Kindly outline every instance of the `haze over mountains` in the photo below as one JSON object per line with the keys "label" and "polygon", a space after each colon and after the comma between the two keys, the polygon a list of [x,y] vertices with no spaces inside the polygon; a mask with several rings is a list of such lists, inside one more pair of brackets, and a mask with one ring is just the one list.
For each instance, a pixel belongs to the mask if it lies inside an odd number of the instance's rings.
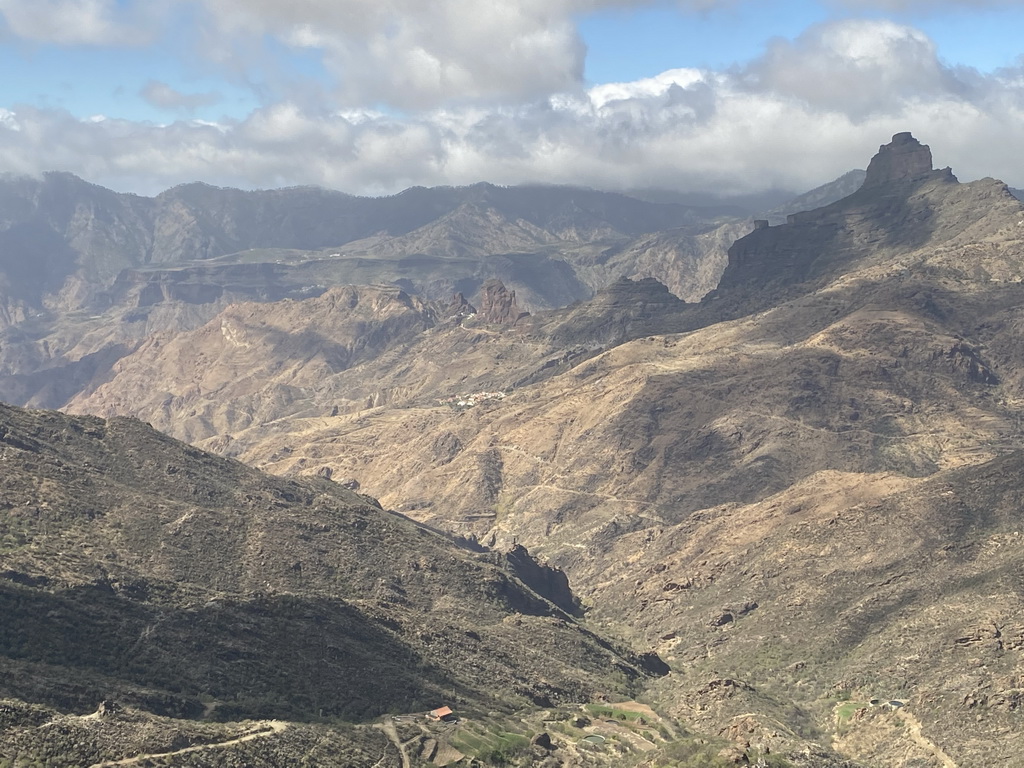
{"label": "haze over mountains", "polygon": [[[62,175],[7,187],[7,243],[38,243],[45,276],[25,268],[27,251],[3,250],[7,287],[0,390],[8,400],[113,418],[110,422],[5,411],[5,460],[24,472],[15,518],[27,527],[0,562],[35,601],[98,581],[155,580],[165,598],[149,611],[193,610],[214,580],[240,605],[256,598],[252,540],[261,541],[271,590],[320,601],[353,589],[371,592],[389,638],[410,646],[481,703],[488,695],[464,669],[461,643],[442,661],[428,640],[408,641],[410,627],[445,621],[442,637],[475,631],[513,666],[518,635],[495,626],[550,627],[549,668],[501,682],[536,703],[553,704],[615,684],[623,696],[660,667],[586,632],[617,636],[640,653],[655,649],[672,671],[647,681],[649,698],[665,713],[754,754],[782,755],[791,765],[1010,766],[1022,748],[1023,659],[1021,497],[1024,289],[1024,205],[998,180],[961,184],[910,134],[896,134],[867,167],[803,198],[815,210],[766,212],[767,226],[689,208],[563,188],[414,190],[377,202],[308,189],[250,194],[190,185],[152,199],[121,197]],[[585,631],[569,615],[400,516],[376,510],[324,477],[355,487],[434,529],[501,551],[521,544],[563,569],[586,610]],[[125,461],[158,510],[133,517],[124,501],[100,515],[57,516],[30,498],[31,478],[112,471]],[[471,583],[502,584],[481,597],[415,574],[398,587],[358,574],[361,586],[339,588],[353,548],[378,552],[383,570],[413,574],[429,562],[450,561]],[[227,532],[202,529],[196,562],[213,561],[198,583],[168,537],[224,504],[219,492],[247,499],[227,512]],[[274,479],[174,444],[122,416],[286,479]],[[208,477],[218,491],[206,498],[203,483],[165,484],[164,464]],[[103,541],[80,563],[62,561],[57,542]],[[25,684],[7,695],[60,707],[50,687]],[[306,511],[331,536],[328,546],[307,550]],[[218,560],[235,530],[248,530],[244,555]],[[55,480],[52,508],[68,507],[81,493]],[[144,669],[117,690],[142,702],[132,685],[151,684]],[[672,765],[667,747],[653,742],[649,765]],[[285,499],[279,513],[259,518],[270,497]],[[477,631],[469,602],[491,617]]]}
{"label": "haze over mountains", "polygon": [[[728,245],[752,226],[732,205],[717,203],[705,206],[646,202],[620,195],[563,187],[496,187],[485,183],[463,188],[413,188],[390,198],[361,198],[315,188],[246,192],[194,184],[177,187],[152,199],[115,193],[67,174],[53,173],[38,179],[5,176],[0,182],[0,394],[9,402],[56,408],[138,342],[156,332],[189,330],[203,324],[231,303],[244,300],[268,301],[317,296],[334,285],[392,283],[425,299],[448,302],[457,291],[474,300],[486,280],[499,279],[514,292],[522,311],[556,308],[587,298],[620,277],[656,277],[682,298],[693,302],[714,288],[725,265]],[[846,193],[843,185],[819,193],[831,200]]]}

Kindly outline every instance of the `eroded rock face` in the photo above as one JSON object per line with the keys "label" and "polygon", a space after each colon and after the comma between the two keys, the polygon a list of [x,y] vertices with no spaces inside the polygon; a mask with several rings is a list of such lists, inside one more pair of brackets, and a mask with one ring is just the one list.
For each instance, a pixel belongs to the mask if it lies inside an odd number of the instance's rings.
{"label": "eroded rock face", "polygon": [[572,615],[578,616],[582,615],[582,609],[578,599],[571,590],[566,574],[562,570],[542,563],[532,557],[526,547],[516,544],[503,555],[504,564],[525,584],[563,610]]}
{"label": "eroded rock face", "polygon": [[908,132],[902,132],[894,135],[890,144],[880,146],[879,151],[870,161],[863,187],[868,188],[898,182],[915,180],[929,175],[933,171],[931,151],[928,145],[923,145]]}
{"label": "eroded rock face", "polygon": [[465,296],[460,292],[456,292],[449,303],[446,313],[447,317],[464,317],[476,314],[476,308],[466,300]]}
{"label": "eroded rock face", "polygon": [[496,279],[485,282],[480,290],[480,304],[479,315],[487,323],[513,325],[520,319],[530,314],[522,311],[517,304],[515,291],[507,289],[501,281]]}

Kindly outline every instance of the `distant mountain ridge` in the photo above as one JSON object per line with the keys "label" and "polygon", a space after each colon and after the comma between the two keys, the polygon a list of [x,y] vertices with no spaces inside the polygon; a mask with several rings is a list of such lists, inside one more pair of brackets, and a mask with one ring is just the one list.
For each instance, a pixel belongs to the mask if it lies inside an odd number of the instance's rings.
{"label": "distant mountain ridge", "polygon": [[387,198],[362,198],[312,187],[248,192],[196,183],[179,186],[151,198],[112,192],[65,173],[49,173],[40,178],[0,176],[0,399],[23,405],[59,407],[84,388],[108,375],[109,367],[153,334],[194,330],[233,303],[310,299],[338,285],[392,284],[424,300],[446,303],[457,293],[479,303],[484,284],[496,279],[515,292],[520,312],[562,307],[586,299],[622,278],[656,278],[678,297],[695,302],[716,286],[727,261],[727,247],[753,227],[750,219],[723,217],[722,207],[645,202],[620,194],[551,186],[500,187],[482,183],[467,187],[413,188]]}
{"label": "distant mountain ridge", "polygon": [[[411,188],[394,196],[379,198],[358,197],[319,188],[307,187],[248,192],[196,183],[179,186],[151,198],[112,192],[65,173],[47,173],[41,179],[14,177],[0,178],[0,230],[6,237],[3,267],[13,274],[30,270],[39,285],[56,291],[71,274],[79,271],[87,279],[110,280],[124,269],[204,261],[254,248],[314,251],[379,236],[400,237],[468,206],[494,211],[508,220],[532,226],[550,240],[577,242],[609,236],[627,237],[704,221],[691,208],[673,204],[646,203],[619,194],[564,187],[499,187],[482,183],[467,187]],[[66,244],[61,260],[50,254],[53,242]]]}

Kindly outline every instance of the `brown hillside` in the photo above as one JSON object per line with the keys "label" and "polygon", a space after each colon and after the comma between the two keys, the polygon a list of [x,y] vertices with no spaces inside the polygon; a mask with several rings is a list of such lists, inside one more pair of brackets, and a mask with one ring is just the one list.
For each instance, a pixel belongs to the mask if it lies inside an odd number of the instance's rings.
{"label": "brown hillside", "polygon": [[[304,356],[258,339],[284,356],[257,361],[260,389],[238,392],[234,403],[191,388],[191,376],[219,321],[179,342],[184,375],[153,345],[125,358],[115,376],[73,407],[111,414],[121,408],[216,450],[282,475],[311,474],[326,468],[420,520],[492,545],[525,544],[565,568],[596,620],[673,655],[674,674],[659,683],[659,700],[730,738],[783,748],[811,740],[880,766],[984,765],[1013,759],[1020,680],[1017,522],[1022,375],[1019,339],[1024,303],[1024,208],[999,181],[959,184],[949,171],[933,171],[929,149],[902,133],[871,162],[864,187],[839,202],[754,232],[733,245],[720,288],[698,305],[685,305],[652,281],[614,284],[590,301],[506,327],[463,318],[398,338],[349,367],[329,373]],[[227,409],[271,403],[251,425],[233,422]],[[281,304],[251,307],[250,332],[258,335],[259,317],[287,312]],[[246,354],[216,341],[217,355],[243,362]],[[900,711],[870,706],[872,698],[906,702]],[[293,382],[288,404],[276,407],[273,394]]]}
{"label": "brown hillside", "polygon": [[628,690],[640,674],[635,667],[526,586],[492,557],[457,548],[450,540],[326,480],[285,481],[181,444],[136,421],[73,417],[0,406],[0,510],[0,611],[6,620],[0,626],[0,695],[85,713],[108,697],[166,715],[196,717],[213,700],[221,717],[258,716],[305,720],[322,713],[357,720],[389,710],[417,712],[442,699],[491,708],[586,699],[592,690]]}

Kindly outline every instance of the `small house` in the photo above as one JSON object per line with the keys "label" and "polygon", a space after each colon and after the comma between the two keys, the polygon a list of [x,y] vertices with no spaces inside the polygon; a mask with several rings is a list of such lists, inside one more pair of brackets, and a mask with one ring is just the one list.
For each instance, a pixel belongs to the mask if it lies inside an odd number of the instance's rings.
{"label": "small house", "polygon": [[444,706],[437,709],[430,711],[427,715],[428,718],[435,721],[446,722],[452,722],[458,719],[451,708],[447,706]]}

